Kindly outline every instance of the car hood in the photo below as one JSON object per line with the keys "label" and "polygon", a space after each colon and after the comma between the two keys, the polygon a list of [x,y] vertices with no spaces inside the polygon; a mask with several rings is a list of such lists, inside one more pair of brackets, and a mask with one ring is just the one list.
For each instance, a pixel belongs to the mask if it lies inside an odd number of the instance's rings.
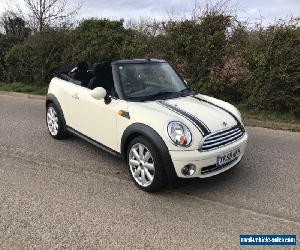
{"label": "car hood", "polygon": [[[189,95],[188,97],[173,99],[161,102],[162,105],[166,104],[165,108],[167,108],[174,112],[177,112],[178,116],[183,116],[194,123],[199,126],[201,130],[205,133],[209,133],[228,128],[237,125],[237,121],[234,115],[229,111],[225,108],[211,101],[204,99],[199,96],[194,97]],[[198,122],[194,122],[194,118],[199,121]]]}
{"label": "car hood", "polygon": [[239,113],[235,107],[230,104],[214,98],[203,95],[198,95],[194,96],[180,97],[178,98],[165,100],[151,101],[140,103],[128,103],[128,107],[130,114],[130,121],[133,123],[142,123],[147,125],[157,131],[168,145],[168,148],[172,150],[180,150],[180,148],[176,147],[169,143],[169,139],[166,135],[165,131],[165,127],[168,121],[180,121],[186,124],[190,129],[194,137],[193,145],[187,149],[192,150],[197,149],[202,138],[211,133],[233,127],[241,123],[241,119]]}

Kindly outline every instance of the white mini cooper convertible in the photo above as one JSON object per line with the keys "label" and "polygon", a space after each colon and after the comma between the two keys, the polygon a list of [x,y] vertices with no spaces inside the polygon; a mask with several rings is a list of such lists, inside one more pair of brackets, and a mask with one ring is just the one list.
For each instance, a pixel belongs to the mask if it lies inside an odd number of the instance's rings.
{"label": "white mini cooper convertible", "polygon": [[229,169],[239,163],[244,154],[247,143],[248,136],[244,126],[240,112],[232,105],[223,101],[197,93],[191,90],[171,66],[165,60],[143,59],[135,59],[101,63],[90,69],[86,62],[80,62],[76,67],[58,71],[50,83],[46,103],[46,116],[47,126],[51,136],[57,139],[63,138],[66,133],[71,133],[117,156],[124,157],[128,166],[130,175],[137,186],[145,191],[151,192],[160,190],[167,183],[177,178],[204,178],[216,175]]}

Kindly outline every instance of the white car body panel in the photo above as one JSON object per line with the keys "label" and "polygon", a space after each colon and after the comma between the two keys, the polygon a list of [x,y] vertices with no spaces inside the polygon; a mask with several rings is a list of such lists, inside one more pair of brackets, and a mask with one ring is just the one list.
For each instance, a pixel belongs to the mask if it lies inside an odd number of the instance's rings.
{"label": "white car body panel", "polygon": [[[177,147],[170,141],[165,131],[165,127],[169,121],[180,121],[184,123],[188,126],[192,133],[197,133],[197,131],[193,124],[186,120],[182,117],[180,117],[173,112],[163,107],[153,100],[148,102],[141,103],[131,102],[128,103],[128,110],[130,114],[131,118],[131,123],[141,123],[146,125],[154,129],[161,137],[163,139],[169,150],[182,150],[182,148]],[[191,147],[185,149],[188,150],[192,150],[193,146],[195,148],[199,145],[201,138],[198,137],[193,141]],[[121,135],[123,133],[120,131]],[[123,128],[124,130],[127,128]],[[143,117],[143,119],[140,118]]]}
{"label": "white car body panel", "polygon": [[113,99],[109,105],[106,105],[103,100],[101,101],[94,99],[91,95],[91,90],[85,88],[84,92],[82,89],[78,94],[78,99],[75,100],[75,106],[77,115],[73,117],[71,127],[83,134],[96,141],[111,149],[115,150],[117,149],[116,130],[117,126],[116,125],[118,101]]}
{"label": "white car body panel", "polygon": [[112,99],[111,105],[106,105],[103,100],[96,100],[91,95],[91,90],[68,82],[54,77],[50,84],[48,93],[54,94],[58,99],[64,114],[67,126],[73,129],[115,151],[120,152],[118,146],[117,139],[117,112],[119,105],[119,100]]}

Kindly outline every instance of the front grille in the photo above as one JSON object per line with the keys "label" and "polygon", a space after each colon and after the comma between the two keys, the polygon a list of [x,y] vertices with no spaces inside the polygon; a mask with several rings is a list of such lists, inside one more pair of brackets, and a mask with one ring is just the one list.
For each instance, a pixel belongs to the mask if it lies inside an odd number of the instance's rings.
{"label": "front grille", "polygon": [[218,132],[217,132],[207,136],[202,144],[201,151],[207,151],[215,149],[226,145],[232,143],[237,140],[244,136],[245,131],[243,127],[239,126],[237,126]]}

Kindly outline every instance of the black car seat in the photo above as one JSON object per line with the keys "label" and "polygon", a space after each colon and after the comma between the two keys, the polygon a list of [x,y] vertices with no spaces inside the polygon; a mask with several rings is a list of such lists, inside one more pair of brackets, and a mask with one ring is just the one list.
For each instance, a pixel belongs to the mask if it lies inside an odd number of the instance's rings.
{"label": "black car seat", "polygon": [[77,66],[77,70],[74,73],[73,78],[81,82],[81,86],[86,87],[87,87],[91,78],[93,77],[91,73],[88,72],[88,66],[87,62],[83,61],[81,62],[79,62]]}
{"label": "black car seat", "polygon": [[95,66],[94,73],[95,77],[91,79],[89,83],[88,88],[93,89],[97,87],[103,87],[107,92],[110,96],[113,92],[114,94],[114,84],[113,80],[112,71],[110,63],[101,63],[103,64],[98,64]]}

